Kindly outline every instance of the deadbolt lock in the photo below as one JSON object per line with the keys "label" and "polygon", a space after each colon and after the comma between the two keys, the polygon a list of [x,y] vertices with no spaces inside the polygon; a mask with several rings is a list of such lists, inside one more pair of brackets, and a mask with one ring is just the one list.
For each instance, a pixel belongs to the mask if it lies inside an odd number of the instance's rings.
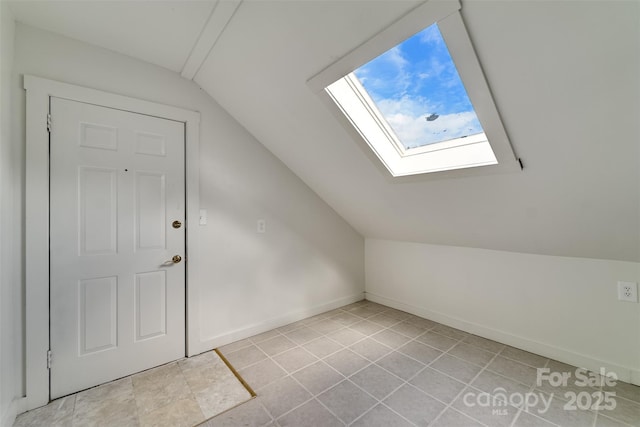
{"label": "deadbolt lock", "polygon": [[177,263],[181,262],[182,258],[180,255],[176,255],[172,257],[172,261],[173,263]]}
{"label": "deadbolt lock", "polygon": [[181,227],[182,226],[182,222],[178,220],[175,221],[174,220],[172,224],[173,228],[177,229]]}

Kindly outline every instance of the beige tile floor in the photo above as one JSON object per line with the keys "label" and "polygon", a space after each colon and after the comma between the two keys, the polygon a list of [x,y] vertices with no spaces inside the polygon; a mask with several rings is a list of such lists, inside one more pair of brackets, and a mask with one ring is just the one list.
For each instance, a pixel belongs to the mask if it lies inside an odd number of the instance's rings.
{"label": "beige tile floor", "polygon": [[208,419],[251,398],[250,394],[223,362],[216,353],[212,351],[188,359],[184,359],[69,396],[54,401],[47,406],[19,415],[13,427],[34,426],[112,426],[116,427],[141,426],[178,426],[191,427]]}
{"label": "beige tile floor", "polygon": [[[514,348],[371,302],[363,301],[225,346],[221,350],[259,396],[236,407],[250,396],[214,352],[176,362],[54,401],[48,406],[20,415],[13,426],[193,426],[229,408],[234,408],[204,423],[203,427],[226,426],[386,426],[538,426],[617,427],[640,426],[640,387],[620,382],[611,387],[583,388],[570,383],[565,387],[552,387],[547,382],[536,386],[536,369],[546,367],[552,372],[576,373],[574,367]],[[583,393],[615,392],[616,409],[612,410],[566,410],[568,393]],[[509,404],[498,398],[497,391],[508,397],[532,394],[550,399],[546,410],[541,404],[527,407],[514,400]],[[470,406],[481,396],[497,397],[492,406]]]}
{"label": "beige tile floor", "polygon": [[[337,426],[501,426],[544,426],[609,427],[640,426],[640,387],[619,382],[613,387],[578,387],[573,380],[564,387],[552,387],[546,382],[536,385],[537,368],[549,368],[551,372],[576,374],[574,367],[470,334],[378,304],[363,301],[225,346],[220,350],[256,392],[257,397],[204,423],[204,427],[231,426],[285,426],[308,427]],[[615,392],[616,409],[612,410],[566,410],[571,404],[565,392],[594,396],[592,393]],[[548,409],[541,405],[522,405],[515,397],[528,395],[543,396],[549,403]],[[479,396],[495,398],[493,406],[480,406]],[[513,403],[506,404],[499,392]]]}

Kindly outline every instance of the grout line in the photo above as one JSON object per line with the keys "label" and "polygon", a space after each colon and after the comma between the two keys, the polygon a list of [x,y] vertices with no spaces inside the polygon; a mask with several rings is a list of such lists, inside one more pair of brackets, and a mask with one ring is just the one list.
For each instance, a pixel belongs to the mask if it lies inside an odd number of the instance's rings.
{"label": "grout line", "polygon": [[[209,417],[205,417],[204,421],[202,421],[194,426],[197,427],[210,421],[217,417],[221,416],[234,409],[238,408],[238,407],[247,403],[256,398],[256,396],[251,396],[250,398],[244,401],[240,402],[229,408],[213,416]],[[193,399],[197,402],[198,404],[197,399]],[[202,407],[200,407],[201,412],[202,411]]]}
{"label": "grout line", "polygon": [[[447,350],[438,349],[427,344],[417,340],[417,339],[433,329],[437,327],[437,323],[429,328],[419,327],[427,330],[414,337],[410,337],[398,331],[391,329],[394,326],[405,321],[406,320],[402,320],[393,325],[386,328],[410,339],[406,342],[395,348],[391,347],[391,352],[384,355],[375,360],[379,360],[394,352],[406,357],[419,363],[424,366],[412,376],[406,380],[374,362],[372,364],[393,376],[399,379],[402,383],[382,398],[378,399],[356,384],[351,381],[354,385],[377,400],[381,404],[402,418],[414,424],[392,408],[382,401],[387,398],[404,386],[408,386],[416,390],[417,393],[420,393],[432,398],[445,406],[443,410],[434,420],[438,418],[450,405],[443,401],[438,397],[424,391],[409,382],[416,377],[422,372],[428,368],[432,369],[451,379],[464,385],[462,391],[471,385],[465,383],[458,379],[453,377],[448,374],[430,366],[445,354],[467,363],[471,363],[446,353],[462,341],[466,336],[459,338],[448,337],[456,342]],[[425,363],[399,351],[400,348],[412,342],[416,342],[441,352],[438,356],[428,363]],[[371,335],[368,337],[383,345],[387,346],[387,345],[377,340]],[[373,407],[359,416],[354,422],[373,409]],[[367,368],[365,367],[360,370],[353,373],[350,377]],[[465,414],[462,415],[473,420],[479,421]],[[457,399],[454,399],[450,402],[452,403]],[[376,334],[382,331],[380,331],[375,333]]]}
{"label": "grout line", "polygon": [[[304,385],[293,376],[293,373],[290,373],[285,370],[287,374],[267,384],[262,387],[263,389],[276,382],[284,379],[289,377],[309,394],[311,397],[300,404],[294,407],[280,415],[276,419],[267,409],[267,411],[272,417],[274,422],[279,425],[279,423],[277,423],[277,419],[281,418],[303,406],[313,400],[317,400],[320,405],[324,407],[333,415],[342,422],[342,420],[322,402],[316,397],[323,393],[327,390],[344,381],[345,377],[331,366],[326,363],[323,363],[331,369],[337,372],[343,379],[337,383],[323,390],[316,394],[313,393]],[[273,362],[277,364],[277,362],[272,359]],[[347,424],[343,422],[343,424]]]}
{"label": "grout line", "polygon": [[[497,350],[489,350],[477,344],[465,341],[474,334],[457,334],[455,328],[443,328],[438,322],[430,321],[429,326],[425,326],[416,320],[420,318],[389,307],[375,312],[365,311],[361,314],[351,313],[361,307],[366,307],[367,303],[359,303],[331,310],[331,315],[317,315],[312,317],[317,319],[313,321],[305,319],[295,322],[298,326],[289,330],[285,324],[286,331],[281,331],[279,327],[273,330],[276,334],[269,339],[281,336],[289,339],[286,335],[306,326],[321,335],[304,343],[292,342],[295,346],[279,353],[271,355],[265,353],[256,341],[250,337],[246,339],[259,349],[269,359],[278,366],[282,367],[274,358],[283,353],[298,348],[310,353],[316,358],[314,361],[291,372],[285,369],[286,375],[275,380],[282,380],[288,376],[311,396],[301,404],[280,415],[279,419],[313,400],[317,402],[339,420],[344,422],[317,397],[337,385],[347,381],[377,402],[348,424],[352,424],[366,415],[379,404],[406,420],[410,421],[382,401],[404,386],[412,387],[417,392],[430,397],[444,405],[444,409],[432,421],[439,419],[449,409],[481,424],[485,424],[452,406],[467,389],[484,391],[470,384],[486,371],[528,387],[530,391],[535,390],[536,385],[524,384],[520,381],[489,369],[496,358],[501,357],[529,368],[538,368],[520,360],[502,354],[509,346],[503,345]],[[463,385],[462,390],[447,404],[435,396],[418,388],[409,382],[427,369],[431,369]],[[401,381],[400,385],[386,395],[379,399],[350,380],[353,376],[374,365]],[[293,376],[298,372],[320,362],[339,375],[341,379],[336,383],[317,393],[312,393]],[[394,352],[424,365],[412,376],[405,380],[376,363]],[[442,358],[444,354],[481,369],[469,381],[465,382],[433,367],[433,364]],[[328,358],[344,350],[349,350],[369,363],[352,373],[347,377],[325,361]],[[449,352],[462,343],[474,349],[492,354],[491,359],[483,365],[471,362]],[[413,342],[421,344],[440,352],[438,356],[426,363],[400,351],[400,348]],[[377,358],[371,358],[354,351],[353,346],[368,339],[389,348],[388,352]],[[324,338],[336,343],[340,346],[337,350],[319,357],[303,347]],[[453,343],[446,351],[418,340],[429,332],[451,339]],[[391,346],[373,337],[386,330],[396,333],[409,340],[401,344]],[[346,345],[328,335],[348,331],[361,334],[362,337]],[[423,330],[420,334],[412,337],[393,328],[404,323]],[[352,327],[362,322],[371,322],[382,329],[371,333],[363,333]],[[323,321],[333,321],[340,325],[337,329],[325,332],[314,329],[313,325]],[[507,406],[517,410],[510,424],[513,426],[523,410],[525,406],[516,407],[509,405]],[[352,316],[359,320],[345,324],[335,319],[340,316],[343,321],[349,321],[344,315]],[[385,316],[383,325],[371,319],[378,316]],[[278,421],[267,410],[275,424],[279,425]],[[546,358],[545,367],[550,363],[550,359]],[[376,311],[380,307],[386,307],[376,303]],[[599,412],[595,411],[594,424]],[[255,365],[263,360],[242,368]],[[393,319],[392,323],[386,318]],[[535,417],[541,419],[534,414],[530,414]]]}
{"label": "grout line", "polygon": [[[313,393],[308,389],[293,376],[294,373],[299,371],[305,368],[305,367],[299,369],[293,372],[289,372],[273,358],[287,351],[292,350],[298,347],[306,351],[302,344],[293,343],[297,345],[292,348],[276,354],[272,355],[267,354],[263,351],[267,357],[271,361],[282,368],[286,374],[271,382],[262,386],[262,390],[272,384],[285,378],[289,377],[309,394],[311,397],[300,404],[281,414],[277,417],[274,417],[269,410],[265,408],[267,412],[270,416],[275,424],[279,425],[277,419],[281,418],[294,411],[313,400],[315,400],[341,422],[346,425],[342,420],[321,401],[316,397],[319,395],[329,389],[338,384],[336,384],[333,385],[324,390],[323,390],[316,394]],[[310,366],[316,363],[321,362],[328,367],[333,370],[343,378],[338,383],[343,382],[346,378],[345,376],[330,365],[321,359],[316,357],[318,356],[312,355],[318,359],[311,364],[307,365],[306,367]],[[340,352],[346,348],[341,343],[337,343],[341,345],[341,348],[333,353],[326,355],[325,358],[336,353]],[[324,337],[331,339],[323,334],[315,339],[308,342],[311,342]],[[339,328],[338,330],[346,329],[346,326],[341,324],[344,328]],[[283,337],[285,335],[281,331],[277,330]],[[291,332],[298,329],[298,328],[292,330],[286,332]],[[317,332],[322,334],[320,331],[315,331]],[[259,346],[256,344],[257,348]],[[335,314],[339,315],[340,313]],[[334,317],[332,316],[327,318]],[[333,333],[334,331],[330,332]]]}
{"label": "grout line", "polygon": [[[499,372],[496,372],[489,368],[490,365],[498,356],[523,365],[527,367],[536,369],[540,366],[534,366],[521,360],[506,356],[502,353],[510,346],[503,345],[501,349],[496,352],[487,350],[487,349],[465,341],[465,338],[473,334],[467,334],[446,351],[436,348],[436,350],[443,352],[438,357],[428,364],[428,367],[435,370],[448,377],[460,382],[460,380],[449,375],[434,368],[430,365],[437,361],[445,353],[452,357],[453,357],[476,366],[481,366],[457,356],[449,353],[452,349],[456,347],[461,343],[468,345],[480,350],[494,354],[491,360],[483,366],[481,370],[469,383],[465,384],[465,388],[469,387],[479,391],[484,391],[470,384],[472,382],[481,374],[485,371],[493,373],[501,377],[526,386],[529,384],[523,383],[519,380],[505,375]],[[434,321],[435,325],[427,330],[436,333],[447,336],[449,338],[455,339],[454,337],[447,335],[441,331],[436,330],[438,327],[438,323]],[[518,410],[510,425],[514,425],[520,414],[523,410],[523,407],[517,408],[513,407]],[[609,418],[605,415],[600,413],[600,411],[588,411],[595,413],[594,420],[594,425],[596,424],[598,415]],[[551,424],[556,425],[555,423],[531,413],[527,412],[529,414]],[[531,353],[544,359],[545,359],[545,367],[551,362],[550,358]],[[458,411],[454,408],[452,409],[476,421],[480,421],[462,412]],[[529,385],[529,392],[536,389],[536,383]],[[460,394],[458,394],[447,407],[449,407],[459,398]],[[429,345],[418,340],[419,336],[412,339],[424,345],[430,346]],[[635,403],[633,400],[622,397],[621,398]],[[425,368],[416,374],[417,376],[427,368]],[[602,385],[600,385],[599,390],[603,390]],[[436,418],[436,419],[440,417],[444,411]],[[394,351],[398,351],[400,349],[394,349]],[[421,336],[427,333],[426,332],[420,335]],[[427,395],[431,396],[430,394],[425,392]],[[409,355],[405,355],[412,359]],[[394,332],[400,332],[394,330]],[[411,342],[410,340],[407,344]]]}
{"label": "grout line", "polygon": [[[454,410],[458,410],[456,408],[452,408],[453,402],[456,402],[459,397],[470,387],[478,389],[470,384],[477,379],[495,359],[499,355],[496,353],[492,358],[473,378],[468,381],[462,389],[441,412],[436,418],[440,418],[447,410],[451,408]],[[486,424],[469,415],[459,411],[464,414],[483,425],[486,426]]]}
{"label": "grout line", "polygon": [[[421,390],[409,382],[411,380],[417,376],[426,369],[429,365],[442,356],[445,352],[439,349],[434,349],[442,353],[428,363],[425,363],[399,351],[400,348],[412,342],[417,342],[432,348],[434,348],[417,340],[417,339],[438,326],[435,324],[429,328],[420,327],[409,322],[413,326],[426,330],[414,337],[410,337],[392,328],[397,325],[406,322],[406,318],[370,335],[367,337],[386,347],[390,348],[390,352],[378,358],[369,365],[353,373],[350,378],[370,366],[373,365],[400,380],[402,382],[383,397],[379,399],[368,392],[357,384],[350,380],[349,381],[357,387],[375,399],[382,405],[397,415],[414,425],[416,424],[412,422],[385,403],[383,401],[403,387],[407,386],[415,389],[417,393],[422,393],[445,405],[446,406],[445,402]],[[407,379],[400,377],[382,366],[377,364],[376,362],[388,356],[394,352],[417,362],[423,365],[416,373]],[[389,330],[409,339],[408,341],[397,346],[392,347],[374,338],[373,336],[385,330]],[[374,405],[353,421],[354,422],[363,417],[378,405]],[[456,343],[462,339],[458,339]]]}
{"label": "grout line", "polygon": [[[523,406],[519,408],[518,408],[516,415],[510,424],[511,427],[514,427],[516,421],[524,410],[524,406]],[[551,422],[541,417],[539,417],[534,414],[532,414],[528,412],[526,412],[526,413],[542,420],[548,422],[557,426],[557,424]],[[535,390],[537,386],[537,382],[532,385],[531,384],[527,393],[529,393]],[[543,367],[547,367],[550,362],[548,358]],[[495,373],[499,375],[501,374]]]}
{"label": "grout line", "polygon": [[[436,421],[455,401],[458,397],[470,384],[465,383],[454,377],[431,366],[434,363],[445,354],[468,363],[471,363],[448,353],[452,349],[462,342],[469,334],[465,334],[462,338],[456,338],[442,334],[433,330],[438,327],[439,323],[435,322],[432,326],[427,328],[416,325],[410,322],[407,323],[425,330],[420,334],[414,337],[409,337],[401,332],[390,328],[406,321],[406,318],[386,328],[408,338],[410,340],[396,348],[392,348],[392,352],[397,352],[407,357],[420,363],[425,366],[408,379],[404,380],[381,366],[376,364],[376,366],[380,368],[403,381],[403,383],[389,393],[382,399],[380,399],[380,403],[404,419],[406,418],[381,401],[387,398],[405,385],[413,388],[418,392],[430,397],[444,405],[444,409],[436,416],[432,422]],[[448,404],[436,397],[422,390],[415,386],[410,382],[428,368],[437,372],[460,383],[464,386],[459,394]],[[425,363],[399,351],[400,348],[412,342],[415,342],[426,346],[440,352],[438,356],[429,362]],[[428,332],[432,332],[455,341],[453,345],[446,350],[437,348],[418,340],[421,337]],[[474,418],[460,412],[464,416],[483,425],[485,425]],[[370,336],[373,340],[383,344],[383,343]],[[491,360],[485,365],[488,366]],[[361,417],[366,415],[362,413]],[[458,412],[455,408],[452,409]],[[483,371],[481,370],[478,375]],[[378,359],[379,360],[386,355]]]}
{"label": "grout line", "polygon": [[[599,418],[600,414],[600,410],[599,409],[595,411],[594,410],[595,414],[594,419],[592,425],[592,427],[596,427],[598,418]],[[603,383],[602,378],[600,378],[600,382],[599,391],[601,394],[599,395],[603,396]]]}
{"label": "grout line", "polygon": [[627,424],[629,423],[620,420],[616,418],[611,417],[603,414],[599,415],[603,417],[604,417],[605,420],[609,421],[611,420],[623,426],[628,427],[635,427],[631,424]]}
{"label": "grout line", "polygon": [[[348,380],[351,384],[360,389],[374,399],[376,403],[370,408],[365,411],[365,413],[367,412],[381,402],[375,397],[370,394],[351,381],[343,374],[323,359],[324,359],[342,351],[347,349],[349,347],[333,339],[327,335],[323,334],[321,337],[315,338],[318,339],[324,337],[340,345],[341,348],[332,353],[327,354],[323,358],[319,358],[314,364],[320,362],[338,374],[342,379],[328,387],[315,394],[313,393],[293,376],[293,374],[305,368],[301,368],[282,377],[269,384],[271,384],[288,376],[305,390],[312,397],[307,400],[279,416],[278,419],[285,416],[311,401],[311,400],[315,400],[337,419],[345,425],[349,424],[344,421],[320,400],[318,396]],[[355,374],[374,364],[365,357],[352,350],[349,350],[358,356],[369,362],[368,364],[351,374],[350,376]],[[348,329],[348,325],[341,324],[343,327],[336,330],[328,332],[330,334],[343,330]],[[351,344],[353,345],[369,337],[364,335],[363,338]],[[277,361],[273,360],[272,356],[266,355],[275,363],[279,365]],[[298,344],[298,347],[302,348],[305,350],[302,345]],[[277,419],[273,419],[278,425]],[[337,313],[336,316],[337,316],[343,313]],[[315,331],[321,334],[323,333],[319,331]],[[331,317],[326,318],[331,320]],[[351,324],[357,323],[356,321]],[[311,342],[316,340],[312,340]],[[355,419],[361,418],[359,417]]]}
{"label": "grout line", "polygon": [[[391,349],[390,352],[375,360],[378,361],[392,353],[396,352],[417,362],[424,366],[412,376],[406,380],[374,362],[355,372],[351,376],[355,375],[369,366],[374,365],[384,371],[401,381],[399,386],[395,388],[382,398],[380,399],[372,395],[357,384],[350,382],[363,391],[375,399],[382,405],[397,415],[414,425],[416,425],[382,401],[387,398],[404,386],[408,386],[414,389],[418,392],[430,397],[446,406],[446,403],[435,397],[419,389],[408,381],[412,380],[443,355],[447,352],[433,347],[416,340],[439,325],[436,323],[428,328],[421,327],[408,322],[408,323],[425,331],[414,337],[410,337],[392,328],[397,325],[406,322],[409,317],[406,317],[387,327],[368,336],[374,341]],[[427,364],[397,350],[412,342],[417,342],[440,352],[440,354]],[[391,331],[409,339],[408,341],[396,346],[390,346],[374,338],[375,335],[386,330]],[[354,422],[361,418],[373,409],[377,405],[374,405],[353,421]],[[458,339],[446,337],[456,341],[452,348],[460,342],[463,338]],[[460,381],[442,372],[443,374],[460,382]]]}
{"label": "grout line", "polygon": [[[353,420],[349,425],[353,424],[365,416],[375,408],[380,405],[386,408],[406,421],[413,425],[416,425],[412,421],[396,411],[385,403],[382,399],[373,398],[376,399],[376,403],[370,408],[365,411]],[[394,393],[399,389],[405,385],[401,384],[400,386],[395,389],[390,393],[383,398],[386,399],[390,395]],[[361,388],[356,384],[351,382],[366,393],[373,397],[373,396]]]}

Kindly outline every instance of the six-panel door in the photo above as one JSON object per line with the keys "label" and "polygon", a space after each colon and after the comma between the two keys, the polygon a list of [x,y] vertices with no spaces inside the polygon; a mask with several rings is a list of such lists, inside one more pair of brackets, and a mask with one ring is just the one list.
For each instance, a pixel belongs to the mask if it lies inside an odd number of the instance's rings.
{"label": "six-panel door", "polygon": [[[51,399],[56,398],[180,358],[185,355],[185,203],[184,164],[184,123],[51,97],[52,128],[50,142],[50,266],[51,347],[53,357],[51,371]],[[174,254],[183,257],[177,264],[171,261]],[[174,221],[182,222],[178,229],[171,226]]]}

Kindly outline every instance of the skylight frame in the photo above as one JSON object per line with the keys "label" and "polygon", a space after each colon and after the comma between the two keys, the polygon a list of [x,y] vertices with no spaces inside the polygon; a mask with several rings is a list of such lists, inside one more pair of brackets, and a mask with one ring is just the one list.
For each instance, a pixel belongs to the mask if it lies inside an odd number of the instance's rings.
{"label": "skylight frame", "polygon": [[[367,109],[373,117],[378,125],[396,149],[398,153],[401,157],[417,155],[424,153],[446,149],[455,148],[459,146],[468,145],[479,142],[478,139],[486,139],[484,132],[474,135],[469,135],[470,140],[466,140],[467,137],[461,138],[454,138],[413,148],[407,149],[399,139],[391,126],[380,111],[368,92],[361,83],[355,74],[355,72],[351,72],[342,79],[349,85],[356,96],[363,101],[363,108]],[[340,102],[334,97],[329,89],[330,86],[325,89],[333,100],[340,106]],[[348,112],[341,108],[344,114],[348,116]],[[354,123],[354,127],[359,127]],[[477,138],[476,135],[482,135]],[[366,136],[362,136],[367,140]]]}
{"label": "skylight frame", "polygon": [[[393,177],[421,174],[425,176],[462,176],[515,171],[521,169],[510,143],[459,11],[461,7],[458,0],[431,0],[420,5],[309,80],[308,84],[321,98],[356,141],[362,143],[370,149]],[[433,24],[437,24],[484,131],[480,137],[459,138],[409,149],[405,149],[379,111],[371,115],[386,136],[387,149],[380,143],[374,144],[372,140],[381,138],[366,135],[361,126],[353,122],[355,113],[345,111],[345,107],[335,102],[335,95],[324,89],[344,78],[364,64]],[[474,152],[482,151],[485,155],[488,148],[496,161],[488,161],[486,154],[481,161],[468,161]],[[372,100],[363,88],[366,95],[357,93],[353,96]],[[455,164],[456,155],[462,159]],[[378,110],[371,100],[373,110]],[[441,159],[447,159],[444,164]]]}
{"label": "skylight frame", "polygon": [[484,133],[478,136],[463,138],[459,138],[423,147],[430,151],[414,154],[410,152],[416,149],[404,150],[391,128],[366,92],[350,74],[332,84],[326,91],[353,127],[394,177],[445,171],[455,169],[477,167],[498,164]]}
{"label": "skylight frame", "polygon": [[[357,98],[361,101],[362,105],[371,115],[375,123],[379,126],[380,130],[389,140],[400,156],[404,156],[406,151],[402,142],[398,139],[397,135],[377,107],[375,103],[353,72],[351,72],[342,79],[349,87]],[[325,89],[336,103],[339,106],[343,109],[343,113],[348,116],[349,112],[342,108],[339,102],[328,88]],[[358,127],[355,123],[353,127]]]}

